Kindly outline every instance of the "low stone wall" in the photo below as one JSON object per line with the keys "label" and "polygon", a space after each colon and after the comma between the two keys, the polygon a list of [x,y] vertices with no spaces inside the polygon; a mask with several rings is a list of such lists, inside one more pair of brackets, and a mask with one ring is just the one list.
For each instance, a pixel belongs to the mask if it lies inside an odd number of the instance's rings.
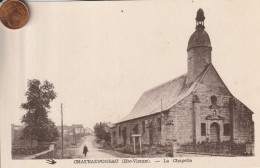
{"label": "low stone wall", "polygon": [[35,159],[54,159],[55,158],[56,160],[56,154],[55,150],[49,150],[49,151],[34,158]]}
{"label": "low stone wall", "polygon": [[45,151],[49,149],[49,147],[13,147],[12,150],[12,155],[31,155]]}
{"label": "low stone wall", "polygon": [[49,149],[45,151],[32,155],[29,156],[24,158],[25,159],[33,159],[41,157],[40,156],[48,154],[54,151],[54,144],[51,144],[49,147]]}

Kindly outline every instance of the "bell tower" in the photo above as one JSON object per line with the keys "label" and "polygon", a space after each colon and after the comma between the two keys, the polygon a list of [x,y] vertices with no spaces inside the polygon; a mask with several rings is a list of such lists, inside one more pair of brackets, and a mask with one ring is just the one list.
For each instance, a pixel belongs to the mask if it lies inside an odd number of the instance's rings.
{"label": "bell tower", "polygon": [[194,82],[200,74],[207,66],[207,65],[211,63],[211,53],[212,49],[210,40],[209,36],[205,30],[204,22],[205,18],[204,13],[202,9],[197,10],[196,23],[196,29],[194,33],[191,36],[188,43],[187,53],[188,55],[187,61],[188,65],[187,82],[188,83]]}

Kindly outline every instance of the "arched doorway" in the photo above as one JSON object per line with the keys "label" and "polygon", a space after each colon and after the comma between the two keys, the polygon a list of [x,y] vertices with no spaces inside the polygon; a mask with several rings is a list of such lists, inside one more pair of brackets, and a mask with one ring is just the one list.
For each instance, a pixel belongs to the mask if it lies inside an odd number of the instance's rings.
{"label": "arched doorway", "polygon": [[210,142],[219,142],[220,136],[220,127],[218,123],[215,122],[211,124],[210,129]]}

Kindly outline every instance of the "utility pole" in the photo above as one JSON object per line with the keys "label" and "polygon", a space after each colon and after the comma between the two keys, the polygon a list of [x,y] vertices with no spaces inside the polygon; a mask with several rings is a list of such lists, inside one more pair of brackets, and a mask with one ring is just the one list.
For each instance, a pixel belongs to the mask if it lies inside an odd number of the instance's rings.
{"label": "utility pole", "polygon": [[61,104],[61,132],[62,146],[62,159],[63,157],[63,115],[62,106],[62,102]]}

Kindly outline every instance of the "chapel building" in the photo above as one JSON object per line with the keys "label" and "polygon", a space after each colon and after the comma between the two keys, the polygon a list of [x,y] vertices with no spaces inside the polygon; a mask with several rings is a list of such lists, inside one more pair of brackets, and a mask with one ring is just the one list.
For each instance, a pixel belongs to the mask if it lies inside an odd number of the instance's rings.
{"label": "chapel building", "polygon": [[254,123],[252,119],[253,112],[245,105],[232,95],[224,83],[211,62],[211,56],[212,48],[210,39],[208,34],[205,30],[204,21],[205,19],[203,9],[197,10],[196,25],[196,29],[189,39],[187,50],[187,57],[188,71],[187,73],[144,92],[129,114],[116,124],[111,138],[113,145],[125,145],[134,143],[130,135],[137,134],[141,135],[142,144],[156,144],[165,145],[167,141],[176,141],[179,145],[189,143],[216,142],[231,141],[237,143],[254,143]]}

